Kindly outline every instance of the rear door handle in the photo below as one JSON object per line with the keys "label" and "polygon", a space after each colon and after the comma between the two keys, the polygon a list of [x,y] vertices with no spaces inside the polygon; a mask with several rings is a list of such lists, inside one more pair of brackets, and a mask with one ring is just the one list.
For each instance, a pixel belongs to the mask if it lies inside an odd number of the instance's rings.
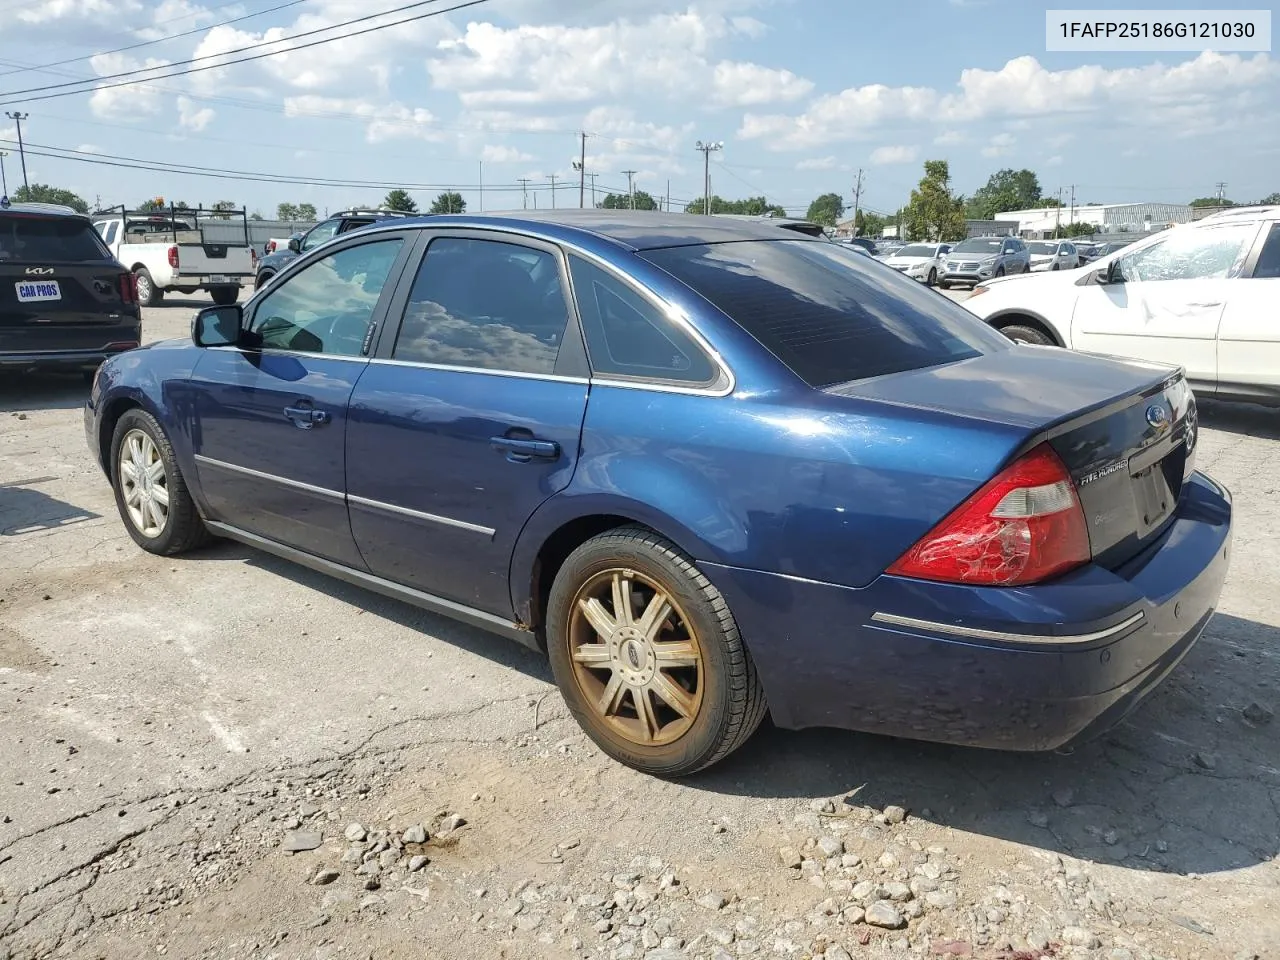
{"label": "rear door handle", "polygon": [[493,449],[500,452],[505,452],[509,461],[516,462],[528,462],[534,459],[554,460],[560,457],[560,445],[553,441],[499,436],[491,438],[490,442]]}
{"label": "rear door handle", "polygon": [[322,425],[330,421],[330,416],[327,411],[319,410],[309,405],[295,405],[284,408],[284,415],[301,429],[310,429],[317,425]]}

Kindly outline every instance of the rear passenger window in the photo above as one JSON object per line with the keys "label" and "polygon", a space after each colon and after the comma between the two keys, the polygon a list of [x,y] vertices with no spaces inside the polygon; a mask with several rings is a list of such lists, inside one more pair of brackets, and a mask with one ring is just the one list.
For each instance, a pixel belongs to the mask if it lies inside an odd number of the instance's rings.
{"label": "rear passenger window", "polygon": [[417,274],[392,354],[398,360],[534,374],[553,374],[569,318],[557,258],[544,251],[505,242],[447,237],[432,240]]}
{"label": "rear passenger window", "polygon": [[101,261],[111,257],[90,221],[69,217],[44,217],[22,214],[0,217],[0,260],[68,262]]}
{"label": "rear passenger window", "polygon": [[1273,224],[1261,252],[1253,273],[1253,278],[1280,278],[1280,224]]}
{"label": "rear passenger window", "polygon": [[719,374],[711,361],[688,334],[630,286],[612,274],[579,257],[570,256],[570,269],[592,370],[597,375],[694,384],[711,384]]}

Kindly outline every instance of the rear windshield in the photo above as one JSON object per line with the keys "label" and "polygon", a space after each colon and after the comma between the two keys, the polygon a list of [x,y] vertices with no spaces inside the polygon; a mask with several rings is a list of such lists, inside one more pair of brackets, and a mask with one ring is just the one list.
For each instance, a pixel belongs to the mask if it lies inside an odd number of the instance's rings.
{"label": "rear windshield", "polygon": [[1040,242],[1032,242],[1027,245],[1030,252],[1037,255],[1049,255],[1056,254],[1058,248],[1056,243]]}
{"label": "rear windshield", "polygon": [[853,256],[829,243],[798,240],[755,240],[648,250],[640,254],[703,296],[747,331],[809,385],[818,388],[854,380],[943,364],[1009,348],[1009,340],[948,299],[869,259]]}
{"label": "rear windshield", "polygon": [[896,256],[930,258],[936,255],[936,248],[928,245],[911,245],[898,249],[895,254]]}
{"label": "rear windshield", "polygon": [[98,261],[110,259],[110,254],[88,221],[63,217],[46,217],[14,214],[0,217],[0,261]]}

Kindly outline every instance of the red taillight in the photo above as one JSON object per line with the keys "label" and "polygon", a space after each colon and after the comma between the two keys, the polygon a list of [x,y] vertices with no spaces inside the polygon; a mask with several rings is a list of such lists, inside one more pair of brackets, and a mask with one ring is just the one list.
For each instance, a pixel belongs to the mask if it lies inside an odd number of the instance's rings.
{"label": "red taillight", "polygon": [[175,245],[168,248],[168,262],[170,266],[176,270],[179,266],[179,248]]}
{"label": "red taillight", "polygon": [[124,304],[133,304],[137,303],[137,288],[135,275],[131,273],[124,273],[119,275],[119,284],[121,299]]}
{"label": "red taillight", "polygon": [[268,254],[273,253],[276,249],[277,246],[275,241],[273,240],[267,242],[265,249],[265,252]]}
{"label": "red taillight", "polygon": [[1022,585],[1043,581],[1087,562],[1091,558],[1086,520],[1068,471],[1050,447],[1044,443],[1016,461],[966,500],[889,568],[889,574],[944,582],[1004,586]]}

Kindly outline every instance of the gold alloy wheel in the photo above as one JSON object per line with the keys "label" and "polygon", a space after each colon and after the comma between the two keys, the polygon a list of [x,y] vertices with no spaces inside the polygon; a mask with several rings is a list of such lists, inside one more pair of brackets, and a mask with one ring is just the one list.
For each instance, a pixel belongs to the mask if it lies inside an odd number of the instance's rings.
{"label": "gold alloy wheel", "polygon": [[587,704],[611,731],[633,744],[650,747],[672,743],[687,732],[700,712],[703,696],[704,661],[702,649],[692,625],[668,593],[655,581],[634,569],[614,568],[595,573],[577,591],[570,610],[569,649],[575,680]]}

